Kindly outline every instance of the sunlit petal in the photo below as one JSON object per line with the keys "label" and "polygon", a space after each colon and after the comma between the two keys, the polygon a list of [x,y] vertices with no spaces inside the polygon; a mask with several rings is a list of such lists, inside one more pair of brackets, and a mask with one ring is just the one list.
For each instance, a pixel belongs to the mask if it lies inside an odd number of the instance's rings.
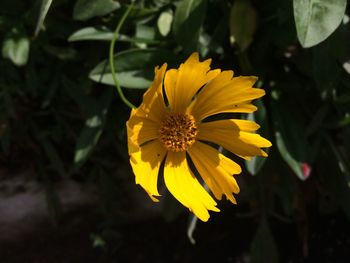
{"label": "sunlit petal", "polygon": [[145,189],[148,194],[153,201],[158,201],[157,196],[160,196],[157,188],[157,184],[159,169],[162,162],[166,153],[165,149],[158,140],[153,140],[155,141],[150,142],[139,148],[139,150],[135,152],[130,155],[130,161],[135,177],[136,184],[142,185],[140,186]]}
{"label": "sunlit petal", "polygon": [[164,170],[164,177],[165,183],[171,194],[180,202],[191,211],[199,218],[203,221],[207,221],[209,219],[209,215],[208,210],[219,211],[216,207],[216,202],[212,198],[205,190],[198,181],[191,171],[188,165],[185,152],[173,153],[175,152],[169,152],[166,159]]}
{"label": "sunlit petal", "polygon": [[236,203],[233,193],[237,194],[239,192],[239,188],[237,183],[235,179],[232,175],[241,173],[241,169],[240,166],[222,154],[217,150],[205,144],[200,142],[196,142],[196,144],[188,151],[193,162],[196,168],[203,179],[213,193],[216,198],[220,200],[223,194],[229,200],[233,203]]}
{"label": "sunlit petal", "polygon": [[210,71],[210,66],[211,60],[209,59],[203,62],[199,62],[199,57],[198,53],[194,53],[182,64],[181,64],[178,70],[170,70],[166,72],[164,84],[166,93],[169,103],[171,110],[175,112],[181,113],[185,112],[187,107],[190,103],[193,97],[202,86],[208,82],[216,77],[220,72],[220,70],[214,70]]}
{"label": "sunlit petal", "polygon": [[262,97],[265,93],[263,89],[252,88],[257,79],[256,77],[233,77],[233,71],[223,71],[214,79],[206,85],[203,88],[191,105],[189,112],[199,121],[209,116],[220,113],[227,112],[252,112],[256,110],[256,107],[250,104],[251,100]]}
{"label": "sunlit petal", "polygon": [[248,159],[253,156],[268,156],[261,148],[270,147],[271,143],[259,135],[258,134],[242,131],[240,129],[235,123],[229,120],[226,120],[227,126],[223,127],[222,128],[222,124],[226,121],[218,121],[221,123],[221,127],[216,127],[216,122],[211,122],[203,123],[199,124],[199,130],[197,139],[205,141],[214,142],[214,143],[222,146],[226,149],[239,156],[243,158]]}
{"label": "sunlit petal", "polygon": [[153,82],[150,87],[143,96],[143,101],[139,108],[138,107],[139,112],[138,113],[139,115],[160,123],[162,120],[166,111],[163,94],[163,81],[167,66],[166,62],[161,68],[155,67],[155,77]]}

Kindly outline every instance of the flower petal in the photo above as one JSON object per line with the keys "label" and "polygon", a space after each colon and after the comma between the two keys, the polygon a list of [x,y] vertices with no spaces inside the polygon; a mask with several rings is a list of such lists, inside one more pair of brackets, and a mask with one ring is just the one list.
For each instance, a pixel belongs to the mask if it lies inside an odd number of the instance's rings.
{"label": "flower petal", "polygon": [[214,79],[206,85],[203,88],[191,105],[190,107],[190,111],[197,121],[199,121],[209,116],[220,113],[227,112],[252,112],[256,110],[255,106],[251,105],[251,100],[262,97],[265,93],[263,89],[252,88],[257,79],[256,77],[233,77],[233,71],[223,71]]}
{"label": "flower petal", "polygon": [[196,215],[197,217],[203,221],[207,221],[210,216],[207,210],[218,211],[220,210],[216,207],[216,203],[213,199],[201,185],[191,171],[188,165],[185,152],[179,152],[177,153],[169,151],[166,160],[164,170],[164,177],[165,183],[171,194],[181,203]]}
{"label": "flower petal", "polygon": [[167,66],[166,62],[161,68],[155,67],[155,75],[154,80],[150,87],[143,96],[143,101],[139,108],[139,114],[143,116],[153,120],[160,123],[161,122],[166,111],[163,94],[163,81]]}
{"label": "flower petal", "polygon": [[253,156],[262,156],[266,157],[267,155],[261,148],[269,147],[273,144],[269,141],[257,134],[244,131],[240,130],[239,126],[230,120],[226,120],[226,124],[227,124],[224,128],[222,127],[225,121],[219,121],[221,127],[216,125],[217,121],[210,122],[204,123],[200,123],[198,127],[199,132],[197,138],[200,140],[212,142],[219,145],[223,146],[224,148],[241,157],[249,160]]}
{"label": "flower petal", "polygon": [[154,196],[159,196],[159,193],[157,187],[158,174],[160,166],[163,160],[166,153],[165,149],[158,140],[153,140],[155,141],[150,142],[139,148],[139,150],[135,152],[130,155],[130,161],[135,177],[136,184],[141,185],[145,190],[153,201],[157,202],[159,200]]}
{"label": "flower petal", "polygon": [[241,167],[237,164],[225,156],[215,149],[210,146],[203,143],[197,141],[188,151],[189,154],[196,168],[203,179],[213,193],[217,199],[221,200],[223,194],[233,203],[236,204],[236,201],[232,193],[239,194],[239,187],[235,179],[232,175],[241,173]]}
{"label": "flower petal", "polygon": [[209,129],[222,129],[227,130],[225,129],[233,130],[250,132],[254,132],[260,128],[260,125],[253,121],[248,120],[234,119],[227,119],[225,120],[220,120],[216,121],[206,122],[204,126]]}
{"label": "flower petal", "polygon": [[198,53],[194,53],[185,61],[185,63],[181,64],[178,70],[168,70],[165,76],[164,84],[167,97],[172,111],[179,113],[184,113],[187,107],[190,103],[193,97],[202,86],[217,76],[220,72],[220,70],[214,70],[210,71],[210,66],[211,60],[209,59],[203,62],[199,62],[199,57]]}
{"label": "flower petal", "polygon": [[[144,117],[142,110],[138,109],[132,109],[129,119],[126,124],[127,127],[128,143],[129,154],[138,150],[138,147],[144,143],[158,138],[159,132],[158,132],[160,124],[148,118]],[[141,115],[140,113],[141,110]]]}

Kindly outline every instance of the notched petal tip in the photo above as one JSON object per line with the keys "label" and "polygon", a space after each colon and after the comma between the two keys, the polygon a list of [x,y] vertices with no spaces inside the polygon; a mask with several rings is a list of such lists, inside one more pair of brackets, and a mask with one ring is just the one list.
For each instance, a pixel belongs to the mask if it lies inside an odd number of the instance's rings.
{"label": "notched petal tip", "polygon": [[257,82],[259,78],[256,76],[249,76],[249,77],[256,82],[253,83],[256,83]]}
{"label": "notched petal tip", "polygon": [[263,150],[261,150],[261,157],[268,157],[268,153]]}
{"label": "notched petal tip", "polygon": [[153,195],[149,194],[149,196],[153,202],[159,202],[159,199],[156,198],[160,197],[160,195],[158,196]]}
{"label": "notched petal tip", "polygon": [[167,63],[163,63],[163,65],[159,67],[159,65],[157,65],[154,69],[154,70],[155,76],[159,70],[160,71],[166,70],[167,66]]}
{"label": "notched petal tip", "polygon": [[237,205],[237,202],[233,195],[229,196],[231,197],[226,196],[227,200],[234,204],[235,205]]}
{"label": "notched petal tip", "polygon": [[157,192],[155,193],[152,193],[146,189],[142,185],[141,183],[137,182],[137,180],[135,180],[135,183],[141,187],[143,190],[144,188],[144,190],[153,202],[159,202],[159,199],[158,198],[162,196]]}
{"label": "notched petal tip", "polygon": [[199,53],[197,52],[193,52],[186,61],[185,63],[188,61],[193,60],[197,60],[195,61],[199,62]]}

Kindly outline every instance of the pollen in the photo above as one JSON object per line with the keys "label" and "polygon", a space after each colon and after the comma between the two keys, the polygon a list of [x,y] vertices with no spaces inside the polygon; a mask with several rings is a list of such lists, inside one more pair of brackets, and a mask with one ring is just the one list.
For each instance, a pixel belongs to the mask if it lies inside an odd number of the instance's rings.
{"label": "pollen", "polygon": [[178,114],[170,113],[163,121],[160,129],[159,130],[160,140],[168,150],[175,152],[179,152],[187,150],[195,141],[198,131],[194,117],[190,115],[186,114]]}

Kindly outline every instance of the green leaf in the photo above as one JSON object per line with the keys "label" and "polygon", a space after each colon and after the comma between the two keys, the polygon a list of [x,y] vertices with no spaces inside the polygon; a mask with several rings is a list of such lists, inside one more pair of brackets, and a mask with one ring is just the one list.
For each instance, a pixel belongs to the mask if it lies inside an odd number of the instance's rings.
{"label": "green leaf", "polygon": [[253,241],[251,245],[251,263],[275,263],[279,262],[279,258],[278,251],[276,244],[269,227],[265,217],[260,224]]}
{"label": "green leaf", "polygon": [[248,170],[250,174],[255,175],[257,175],[262,168],[266,161],[266,158],[264,157],[255,156],[249,161],[245,161],[247,170]]}
{"label": "green leaf", "polygon": [[323,41],[333,33],[340,24],[344,16],[347,2],[346,0],[294,0],[293,3],[294,11],[294,15],[298,38],[302,46],[306,48],[314,46]]}
{"label": "green leaf", "polygon": [[50,140],[45,137],[39,137],[40,142],[53,168],[57,171],[60,176],[64,177],[66,174],[64,167],[63,162],[59,154],[52,143],[51,144]]}
{"label": "green leaf", "polygon": [[44,22],[45,19],[49,9],[52,3],[52,0],[42,0],[40,11],[40,13],[38,19],[38,20],[35,31],[34,36],[37,36],[39,32],[43,26]]}
{"label": "green leaf", "polygon": [[302,180],[306,180],[310,173],[309,159],[311,155],[310,152],[310,147],[306,139],[305,131],[305,127],[302,126],[302,122],[300,118],[297,118],[296,113],[291,113],[287,110],[289,107],[287,101],[272,103],[272,113],[274,124],[276,145],[282,157],[288,165],[298,177]]}
{"label": "green leaf", "polygon": [[334,199],[339,205],[343,210],[349,220],[350,218],[350,188],[349,171],[347,167],[347,163],[345,163],[338,150],[334,143],[328,135],[325,135],[326,141],[325,147],[323,147],[320,153],[320,160],[319,164],[321,165],[319,170],[321,178],[323,182],[323,186],[329,191]]}
{"label": "green leaf", "polygon": [[30,45],[29,39],[24,33],[17,30],[18,29],[13,29],[11,33],[6,37],[3,43],[2,52],[2,56],[11,60],[14,64],[18,66],[22,66],[26,65],[27,61],[28,61]]}
{"label": "green leaf", "polygon": [[51,218],[55,226],[56,225],[57,227],[58,223],[58,220],[63,213],[63,208],[62,203],[58,194],[53,185],[49,182],[45,193],[47,208],[49,212]]}
{"label": "green leaf", "polygon": [[[159,8],[153,7],[153,8],[142,6],[134,5],[128,17],[131,19],[129,20],[138,20],[143,22],[153,18],[154,17],[159,13]],[[125,12],[128,7],[127,5],[126,5],[121,8],[122,13],[123,12]]]}
{"label": "green leaf", "polygon": [[326,91],[330,93],[337,88],[340,81],[341,74],[342,70],[338,65],[338,61],[334,53],[334,49],[336,49],[336,42],[331,38],[326,41],[312,49],[312,67],[313,77],[316,83],[318,88],[322,91]]}
{"label": "green leaf", "polygon": [[[133,49],[125,51],[116,54],[114,58],[117,78],[121,86],[127,88],[141,89],[148,88],[152,81],[154,76],[154,70],[155,66],[160,66],[166,62],[170,62],[174,60],[174,55],[170,52],[166,50],[152,49]],[[114,83],[108,61],[105,60],[100,63],[90,72],[89,77],[94,81],[114,86]]]}
{"label": "green leaf", "polygon": [[280,151],[282,157],[286,162],[289,166],[294,172],[301,180],[305,180],[306,179],[303,173],[302,168],[302,163],[298,161],[292,156],[285,143],[285,139],[284,139],[279,131],[276,131],[275,134],[276,143],[279,151]]}
{"label": "green leaf", "polygon": [[73,33],[68,39],[68,41],[72,42],[76,41],[95,40],[109,41],[111,40],[113,36],[113,32],[112,31],[99,29],[92,27],[85,27],[87,28],[83,28]]}
{"label": "green leaf", "polygon": [[[82,41],[111,41],[113,37],[113,32],[106,29],[100,29],[92,27],[88,27],[80,29],[72,34],[68,39],[69,42]],[[133,38],[130,37],[125,35],[119,34],[119,35],[116,40],[122,42],[139,43],[156,44],[160,42],[157,40],[153,40],[142,38],[135,37]]]}
{"label": "green leaf", "polygon": [[85,126],[81,132],[78,140],[74,158],[74,163],[79,164],[84,162],[92,151],[96,145],[102,133],[102,128],[91,128],[87,126]]}
{"label": "green leaf", "polygon": [[[268,133],[268,128],[266,114],[266,109],[261,99],[255,102],[258,108],[258,112],[248,114],[247,119],[253,121],[257,122],[261,127],[259,131],[260,134],[267,138],[269,138]],[[258,174],[260,170],[261,170],[267,159],[267,158],[256,156],[255,156],[249,161],[245,161],[246,167],[250,174],[254,175]]]}
{"label": "green leaf", "polygon": [[119,2],[116,2],[112,0],[78,0],[75,5],[74,7],[73,14],[73,18],[76,20],[85,20],[98,16],[103,16],[119,8],[120,6]]}
{"label": "green leaf", "polygon": [[135,44],[140,48],[147,48],[147,42],[151,42],[155,40],[156,34],[155,27],[151,26],[143,25],[144,24],[139,24],[136,26],[136,30],[135,37],[138,39],[142,39],[147,40],[144,42],[140,41],[142,42]]}
{"label": "green leaf", "polygon": [[169,33],[171,29],[171,25],[173,20],[173,14],[171,10],[168,10],[161,13],[157,21],[158,30],[162,36],[167,36]]}
{"label": "green leaf", "polygon": [[255,32],[257,23],[257,16],[256,12],[254,8],[249,0],[236,0],[232,6],[230,16],[230,40],[231,44],[237,43],[241,51],[243,51],[247,49],[253,40],[253,36]]}
{"label": "green leaf", "polygon": [[329,111],[329,106],[328,104],[324,104],[319,106],[321,107],[315,112],[313,117],[309,123],[305,132],[308,137],[316,133],[321,128],[324,121]]}
{"label": "green leaf", "polygon": [[174,18],[173,26],[173,30],[175,39],[185,50],[189,52],[195,49],[196,45],[198,41],[200,30],[205,18],[207,4],[207,0],[182,0],[177,6]]}
{"label": "green leaf", "polygon": [[99,99],[91,110],[90,117],[85,121],[85,125],[82,130],[77,141],[74,159],[74,164],[80,165],[85,162],[88,157],[91,153],[95,147],[102,133],[105,123],[105,117],[108,108],[112,100],[113,94],[113,89],[107,89],[103,95]]}

